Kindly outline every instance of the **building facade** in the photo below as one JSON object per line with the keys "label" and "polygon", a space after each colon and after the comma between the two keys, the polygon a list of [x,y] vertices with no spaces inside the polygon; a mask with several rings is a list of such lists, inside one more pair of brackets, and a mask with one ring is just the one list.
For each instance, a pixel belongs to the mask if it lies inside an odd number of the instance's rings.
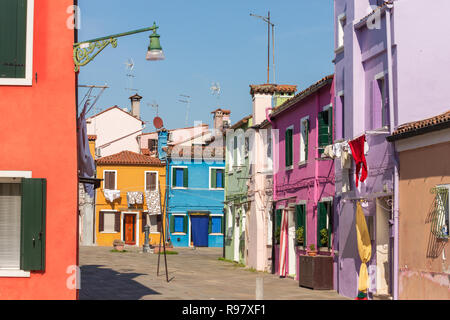
{"label": "building facade", "polygon": [[74,31],[66,27],[68,16],[66,11],[75,1],[21,0],[21,1],[0,1],[0,84],[2,117],[0,135],[1,140],[0,177],[0,299],[77,299],[76,272],[78,264],[77,159],[75,75],[73,60]]}
{"label": "building facade", "polygon": [[[349,168],[343,158],[335,160],[336,182],[335,208],[339,216],[338,240],[339,264],[337,279],[338,291],[342,295],[355,298],[362,287],[370,299],[399,299],[399,227],[398,204],[399,169],[395,147],[385,139],[399,124],[419,120],[440,113],[449,98],[444,85],[445,79],[440,71],[442,66],[450,64],[449,45],[441,40],[448,25],[445,12],[449,9],[450,3],[441,0],[430,2],[426,9],[431,15],[423,15],[423,2],[415,0],[382,1],[370,0],[335,0],[335,141],[352,157]],[[371,254],[363,259],[359,256],[356,237],[355,211],[361,203],[370,237]],[[361,276],[368,277],[367,283],[360,281]],[[421,23],[414,22],[420,15]]]}
{"label": "building facade", "polygon": [[[276,243],[275,252],[275,272],[279,274],[280,256],[285,256],[283,263],[286,267],[286,274],[297,279],[299,275],[299,255],[306,255],[310,245],[314,245],[320,255],[334,256],[336,245],[335,229],[337,218],[333,210],[333,204],[335,187],[334,182],[334,161],[329,158],[320,158],[325,146],[331,144],[333,140],[333,118],[332,89],[333,75],[326,77],[299,93],[289,100],[276,108],[270,114],[270,120],[272,124],[272,130],[277,130],[279,138],[274,145],[277,155],[274,159],[274,165],[278,170],[274,171],[274,188],[275,228]],[[284,255],[280,255],[280,245],[281,223],[283,214],[287,220],[287,241]]]}
{"label": "building facade", "polygon": [[166,166],[157,158],[135,153],[130,151],[123,151],[119,153],[97,159],[97,178],[103,179],[101,188],[96,191],[96,207],[95,224],[96,244],[100,246],[113,246],[114,240],[123,240],[127,246],[143,247],[145,239],[144,228],[147,223],[150,227],[149,241],[151,245],[158,245],[161,240],[162,229],[165,223],[164,212],[166,185]]}

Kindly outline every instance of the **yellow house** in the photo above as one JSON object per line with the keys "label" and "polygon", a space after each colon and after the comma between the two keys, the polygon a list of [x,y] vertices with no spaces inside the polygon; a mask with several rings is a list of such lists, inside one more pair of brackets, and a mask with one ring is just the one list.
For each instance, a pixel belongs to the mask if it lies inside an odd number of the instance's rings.
{"label": "yellow house", "polygon": [[[165,164],[157,158],[128,151],[124,151],[119,153],[97,159],[97,178],[103,179],[100,189],[97,189],[96,206],[96,243],[100,246],[112,246],[115,239],[124,240],[126,245],[143,247],[144,242],[144,226],[148,223],[150,227],[150,244],[159,245],[162,228],[165,224],[164,215],[166,176]],[[147,201],[150,192],[154,197],[159,196],[160,202],[151,201],[149,208]]]}

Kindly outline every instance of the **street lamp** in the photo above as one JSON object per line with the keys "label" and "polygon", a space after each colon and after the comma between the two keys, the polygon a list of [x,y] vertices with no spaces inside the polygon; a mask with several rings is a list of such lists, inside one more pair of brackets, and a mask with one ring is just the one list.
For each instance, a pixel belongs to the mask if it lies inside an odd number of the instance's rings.
{"label": "street lamp", "polygon": [[164,60],[165,58],[159,39],[160,37],[156,32],[159,27],[154,23],[153,27],[149,27],[119,34],[112,35],[94,39],[73,44],[73,56],[75,67],[75,72],[79,71],[81,66],[85,66],[90,62],[102,51],[110,44],[113,48],[117,48],[117,38],[130,35],[150,31],[154,31],[150,36],[150,43],[146,57],[146,59],[154,61],[159,60]]}

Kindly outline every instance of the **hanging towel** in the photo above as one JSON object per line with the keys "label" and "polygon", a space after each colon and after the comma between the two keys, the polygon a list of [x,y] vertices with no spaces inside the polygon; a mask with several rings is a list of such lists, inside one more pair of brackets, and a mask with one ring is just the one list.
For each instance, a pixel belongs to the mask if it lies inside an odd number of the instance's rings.
{"label": "hanging towel", "polygon": [[348,148],[344,147],[343,148],[341,152],[341,169],[350,169],[351,167],[351,158],[350,154],[348,150]]}
{"label": "hanging towel", "polygon": [[356,167],[355,175],[356,177],[356,187],[358,187],[358,182],[359,173],[361,170],[361,166],[362,168],[361,176],[359,179],[363,183],[366,179],[368,174],[367,167],[366,159],[364,153],[364,145],[366,137],[364,135],[354,140],[349,142],[350,147],[352,152],[352,155],[355,161]]}
{"label": "hanging towel", "polygon": [[[86,178],[90,178],[94,177],[95,173],[95,163],[93,158],[90,152],[87,130],[85,115],[88,102],[86,102],[83,109],[81,113],[77,119],[77,123],[78,157],[78,168],[80,176]],[[94,196],[94,185],[85,183],[84,185],[85,191],[92,199]]]}
{"label": "hanging towel", "polygon": [[120,190],[116,190],[104,189],[103,192],[106,200],[110,202],[112,202],[117,199],[120,198]]}
{"label": "hanging towel", "polygon": [[161,214],[160,195],[159,190],[155,190],[153,191],[146,191],[146,195],[148,212],[151,215],[157,215]]}
{"label": "hanging towel", "polygon": [[280,232],[280,239],[279,270],[279,275],[283,277],[287,276],[287,267],[286,260],[287,256],[286,255],[288,240],[288,215],[287,217],[288,211],[283,209],[282,218]]}
{"label": "hanging towel", "polygon": [[358,201],[356,211],[356,230],[358,250],[361,261],[361,265],[359,275],[358,291],[363,293],[367,293],[369,276],[368,275],[367,263],[370,261],[371,255],[371,244],[370,237],[364,214],[360,201],[359,203]]}
{"label": "hanging towel", "polygon": [[139,204],[143,204],[143,193],[141,192],[127,192],[127,201],[129,205]]}
{"label": "hanging towel", "polygon": [[322,155],[322,157],[326,158],[330,158],[334,159],[335,157],[335,155],[333,149],[333,145],[327,145],[324,149],[324,151]]}
{"label": "hanging towel", "polygon": [[341,156],[342,149],[343,145],[343,143],[335,143],[333,146],[333,152],[336,158],[340,158]]}

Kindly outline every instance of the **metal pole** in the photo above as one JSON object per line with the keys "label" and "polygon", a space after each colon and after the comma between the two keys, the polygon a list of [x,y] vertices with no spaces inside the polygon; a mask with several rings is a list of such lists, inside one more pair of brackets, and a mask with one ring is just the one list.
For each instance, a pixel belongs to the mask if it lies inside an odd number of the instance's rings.
{"label": "metal pole", "polygon": [[270,81],[270,24],[270,10],[268,13],[268,58],[267,75],[267,82],[269,85]]}

